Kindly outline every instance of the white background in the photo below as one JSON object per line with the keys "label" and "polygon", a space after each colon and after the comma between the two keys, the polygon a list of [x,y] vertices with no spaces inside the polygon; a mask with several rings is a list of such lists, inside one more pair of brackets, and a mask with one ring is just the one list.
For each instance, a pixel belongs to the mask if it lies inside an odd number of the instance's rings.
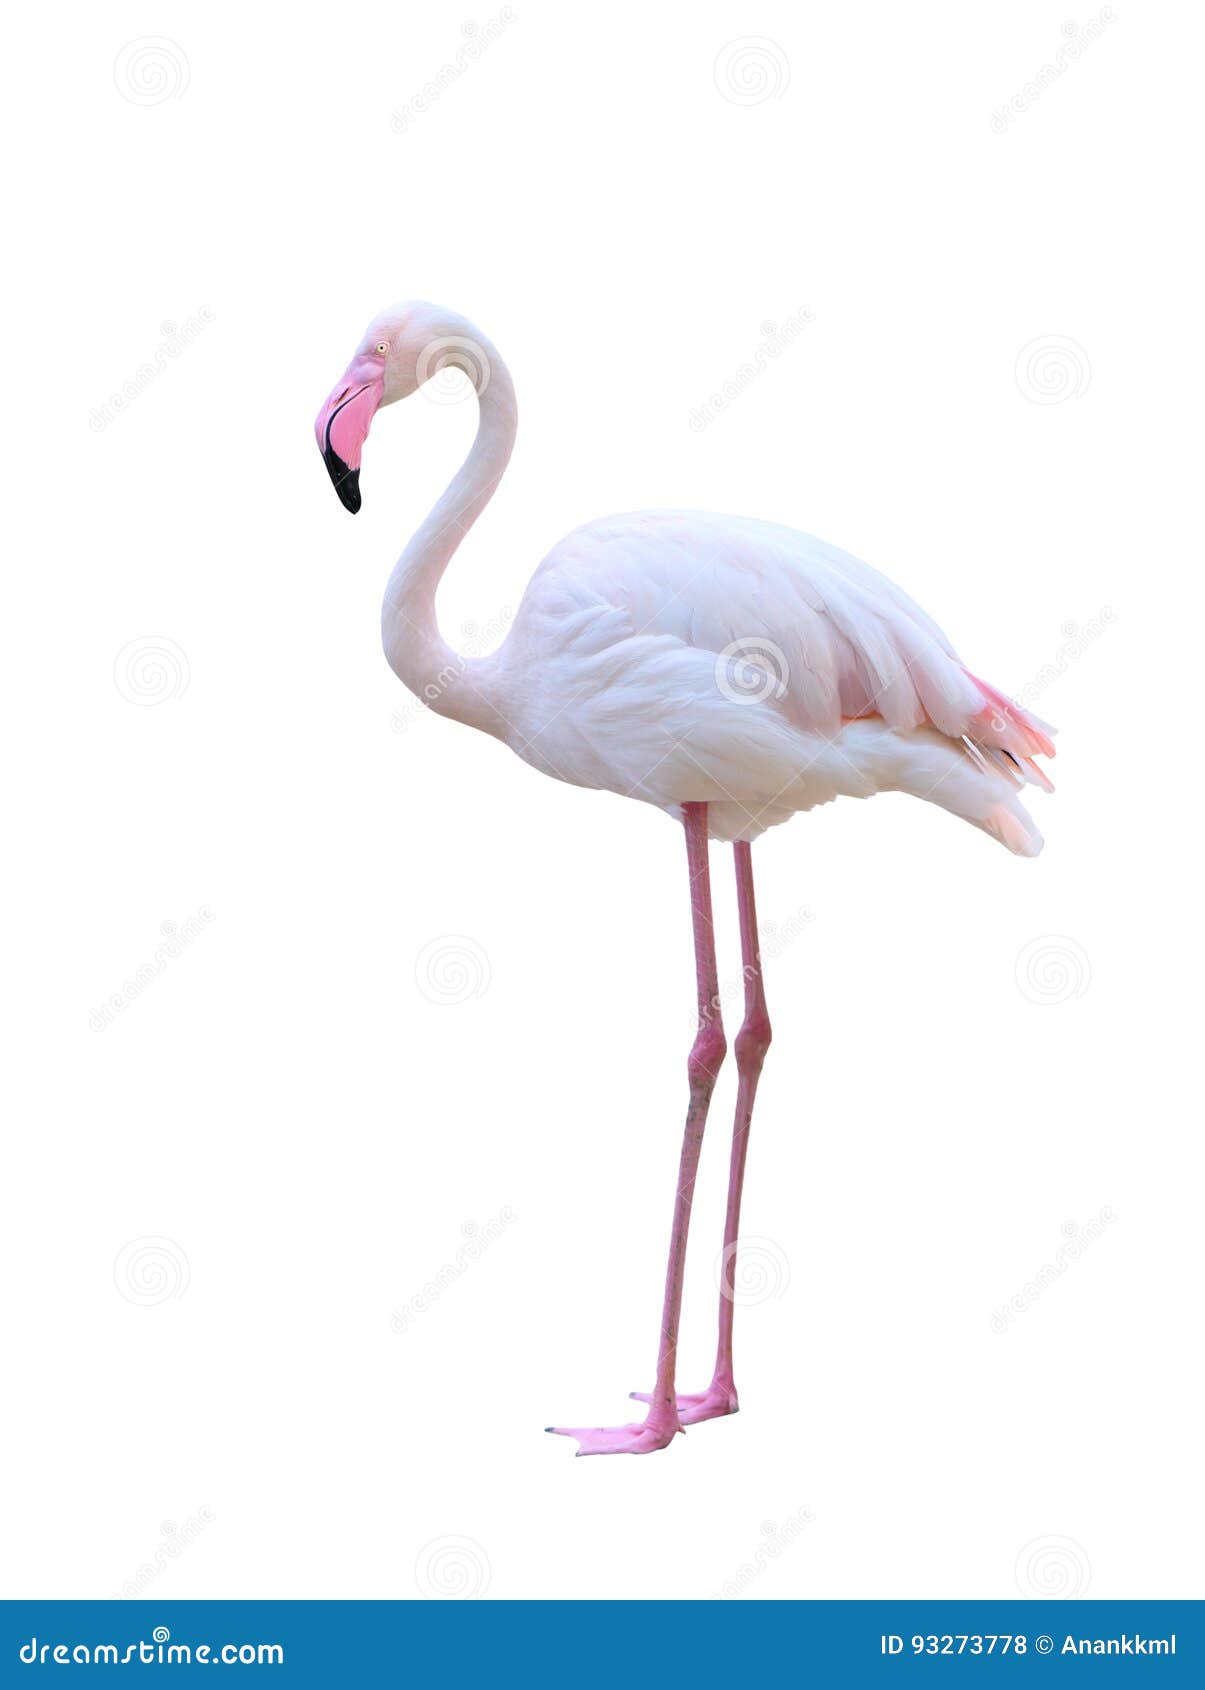
{"label": "white background", "polygon": [[[1200,1191],[1197,804],[1201,285],[1195,246],[1199,24],[1187,7],[1123,4],[1044,90],[1033,79],[1099,12],[1054,5],[515,5],[513,21],[404,126],[394,118],[499,10],[428,4],[219,8],[165,3],[23,15],[4,76],[23,236],[8,278],[6,684],[12,1082],[4,1219],[8,1595],[535,1597],[1182,1595],[1196,1594]],[[340,509],[313,444],[311,421],[373,313],[411,295],[467,312],[507,356],[521,398],[520,442],[504,487],[450,571],[439,610],[453,645],[508,610],[544,551],[571,525],[608,511],[671,504],[755,513],[821,534],[889,572],[943,623],[973,667],[1059,725],[1058,796],[1034,800],[1047,852],[1022,862],[939,810],[900,798],[827,806],[755,848],[763,922],[780,932],[767,982],[776,1030],[753,1131],[745,1214],[762,1279],[737,1319],[740,1416],[699,1427],[652,1459],[578,1461],[544,1424],[623,1420],[653,1365],[694,991],[681,837],[656,810],[551,783],[482,735],[416,712],[380,657],[377,610],[386,571],[468,447],[475,408],[410,402],[379,419],[365,454],[362,515]],[[691,1243],[681,1383],[707,1381],[733,1074],[717,1092]],[[803,307],[816,319],[702,431],[689,417]],[[99,1031],[93,1016],[203,909],[212,919]],[[738,968],[728,852],[714,847],[723,979]],[[212,319],[148,382],[138,370],[202,310]],[[400,1332],[393,1316],[461,1254],[442,1292]],[[727,77],[726,44],[754,35],[751,84]],[[474,1260],[465,1239],[508,1210],[513,1218]],[[142,84],[128,43],[162,36]]]}

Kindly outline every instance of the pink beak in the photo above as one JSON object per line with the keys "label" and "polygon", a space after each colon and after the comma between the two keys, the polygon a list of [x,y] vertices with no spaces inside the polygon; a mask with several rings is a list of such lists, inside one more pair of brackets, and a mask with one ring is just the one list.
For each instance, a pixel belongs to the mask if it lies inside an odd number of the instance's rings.
{"label": "pink beak", "polygon": [[362,354],[353,361],[322,407],[315,423],[316,438],[333,483],[343,505],[353,514],[360,509],[359,473],[362,447],[384,392],[384,360],[376,355]]}

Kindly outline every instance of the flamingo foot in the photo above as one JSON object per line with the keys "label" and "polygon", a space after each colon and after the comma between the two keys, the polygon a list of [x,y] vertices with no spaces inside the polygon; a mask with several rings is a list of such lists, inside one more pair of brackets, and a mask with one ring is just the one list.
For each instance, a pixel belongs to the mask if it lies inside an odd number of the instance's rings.
{"label": "flamingo foot", "polygon": [[577,1456],[620,1453],[646,1453],[665,1448],[683,1428],[679,1425],[673,1425],[648,1421],[634,1423],[613,1427],[581,1428],[551,1427],[545,1428],[549,1433],[575,1438],[579,1444]]}
{"label": "flamingo foot", "polygon": [[[681,1393],[677,1395],[676,1402],[679,1418],[684,1426],[737,1413],[740,1408],[735,1386],[713,1382],[706,1391],[698,1393]],[[651,1400],[648,1393],[630,1392],[632,1399],[646,1403]]]}

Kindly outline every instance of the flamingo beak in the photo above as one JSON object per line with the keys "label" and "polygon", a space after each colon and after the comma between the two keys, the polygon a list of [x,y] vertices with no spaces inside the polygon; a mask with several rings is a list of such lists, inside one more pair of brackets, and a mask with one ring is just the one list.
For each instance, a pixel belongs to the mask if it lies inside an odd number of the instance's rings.
{"label": "flamingo beak", "polygon": [[359,473],[362,447],[384,392],[384,359],[362,354],[353,361],[320,410],[314,426],[317,442],[338,496],[347,510],[354,514],[360,509]]}

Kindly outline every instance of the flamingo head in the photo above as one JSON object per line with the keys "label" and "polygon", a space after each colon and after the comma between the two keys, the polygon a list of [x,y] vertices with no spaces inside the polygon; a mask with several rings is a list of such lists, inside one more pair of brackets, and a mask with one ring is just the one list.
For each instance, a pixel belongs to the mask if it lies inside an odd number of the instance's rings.
{"label": "flamingo head", "polygon": [[359,477],[362,448],[377,409],[407,397],[439,371],[451,366],[467,372],[480,393],[484,385],[479,373],[483,367],[488,380],[488,361],[470,324],[456,314],[424,302],[407,302],[382,313],[368,325],[352,360],[322,406],[315,423],[315,437],[342,505],[354,514],[361,508]]}

